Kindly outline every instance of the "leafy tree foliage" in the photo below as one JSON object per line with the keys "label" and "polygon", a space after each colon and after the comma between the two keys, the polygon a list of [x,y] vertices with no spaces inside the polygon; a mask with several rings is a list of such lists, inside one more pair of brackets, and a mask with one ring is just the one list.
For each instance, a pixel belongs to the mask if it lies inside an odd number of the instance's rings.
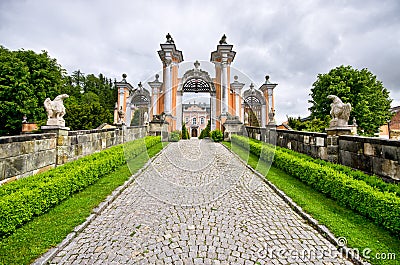
{"label": "leafy tree foliage", "polygon": [[65,115],[66,125],[74,129],[93,129],[104,123],[113,123],[113,117],[114,106],[117,96],[117,91],[112,81],[101,74],[98,77],[92,74],[86,75],[78,70],[68,76],[65,70],[57,63],[56,59],[50,57],[46,51],[39,53],[28,50],[11,51],[0,45],[0,121],[0,135],[11,135],[20,133],[22,124],[22,118],[25,114],[30,122],[37,122],[39,126],[45,123],[47,118],[43,104],[44,100],[48,97],[52,99],[58,95],[64,93],[68,94],[71,97],[63,101],[68,113]]}
{"label": "leafy tree foliage", "polygon": [[354,69],[350,66],[340,66],[333,69],[327,74],[319,74],[311,90],[311,94],[312,100],[308,101],[313,105],[309,109],[311,112],[311,117],[323,120],[330,112],[330,107],[331,101],[326,97],[332,94],[338,96],[345,103],[349,102],[352,106],[352,111],[350,117],[350,122],[355,116],[360,131],[364,131],[365,135],[372,135],[377,132],[380,126],[387,123],[391,116],[390,109],[391,100],[388,91],[378,79],[367,69],[358,70]]}
{"label": "leafy tree foliage", "polygon": [[325,132],[325,128],[329,127],[330,116],[328,114],[323,120],[318,118],[314,118],[307,120],[303,121],[299,116],[298,118],[290,117],[288,119],[288,124],[292,129],[300,131],[321,132]]}
{"label": "leafy tree foliage", "polygon": [[50,58],[46,51],[42,51],[42,53],[38,54],[32,51],[18,50],[20,51],[12,51],[0,46],[0,121],[0,135],[13,134],[18,134],[21,130],[22,123],[21,123],[23,115],[27,115],[28,121],[44,122],[46,118],[46,113],[43,106],[44,99],[48,97],[53,98],[59,94],[63,83],[62,74],[62,69],[55,59]]}
{"label": "leafy tree foliage", "polygon": [[78,70],[73,72],[71,76],[64,76],[64,84],[63,93],[66,93],[70,95],[69,99],[64,101],[67,112],[64,118],[67,126],[74,130],[87,129],[93,129],[104,123],[113,123],[113,114],[115,101],[117,97],[117,91],[112,82],[111,79],[108,79],[101,74],[97,77],[92,74],[86,75]]}

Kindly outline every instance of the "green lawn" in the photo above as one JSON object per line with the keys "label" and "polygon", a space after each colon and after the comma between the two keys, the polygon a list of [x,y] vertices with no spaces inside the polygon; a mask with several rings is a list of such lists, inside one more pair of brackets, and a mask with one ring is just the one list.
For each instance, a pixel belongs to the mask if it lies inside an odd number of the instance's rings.
{"label": "green lawn", "polygon": [[[386,230],[380,227],[368,219],[342,206],[335,201],[316,191],[296,178],[290,176],[284,172],[276,168],[267,165],[261,161],[259,162],[258,157],[235,145],[232,149],[230,143],[223,143],[230,148],[252,167],[262,174],[294,201],[307,213],[330,229],[337,237],[345,237],[348,242],[347,246],[353,248],[359,249],[360,253],[367,248],[371,249],[369,262],[373,264],[400,264],[400,240],[392,235]],[[376,253],[395,253],[398,259],[392,260],[375,259]]]}
{"label": "green lawn", "polygon": [[126,165],[120,167],[113,173],[100,179],[95,183],[84,190],[74,195],[46,213],[35,218],[17,230],[16,232],[0,241],[0,264],[8,265],[15,264],[29,264],[52,247],[56,246],[59,243],[77,226],[86,220],[87,217],[91,214],[91,210],[101,202],[116,188],[124,183],[133,174],[143,167],[149,158],[157,154],[163,147],[163,143],[159,143],[149,149],[135,158],[134,163],[130,163],[129,167]]}

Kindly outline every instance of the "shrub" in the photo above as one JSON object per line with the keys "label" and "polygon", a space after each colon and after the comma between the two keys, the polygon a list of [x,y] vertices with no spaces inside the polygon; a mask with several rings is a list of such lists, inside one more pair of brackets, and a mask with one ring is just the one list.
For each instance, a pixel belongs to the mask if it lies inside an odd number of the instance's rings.
{"label": "shrub", "polygon": [[181,132],[177,130],[172,132],[169,135],[169,141],[172,142],[178,142],[181,138]]}
{"label": "shrub", "polygon": [[81,190],[92,184],[99,178],[112,172],[117,168],[138,155],[161,141],[160,137],[152,136],[144,139],[140,139],[121,145],[115,146],[101,152],[90,155],[43,173],[25,178],[0,187],[0,237],[12,233],[15,229],[33,218],[47,211],[76,192]]}
{"label": "shrub", "polygon": [[398,236],[400,233],[400,198],[394,193],[382,191],[369,185],[365,182],[354,178],[341,171],[336,169],[334,164],[327,162],[322,163],[309,157],[305,158],[303,154],[298,154],[292,151],[287,151],[280,148],[274,148],[273,146],[263,143],[254,141],[242,136],[232,135],[232,142],[241,146],[247,147],[250,152],[266,161],[273,161],[273,165],[291,175],[301,180],[321,192],[333,198],[342,204],[352,209],[373,220]]}
{"label": "shrub", "polygon": [[213,141],[215,142],[219,142],[223,141],[223,133],[219,130],[218,129],[216,130],[211,131],[210,135]]}
{"label": "shrub", "polygon": [[190,139],[190,136],[185,124],[183,124],[182,127],[182,134],[181,139]]}
{"label": "shrub", "polygon": [[207,124],[207,125],[204,130],[202,130],[200,134],[199,139],[204,139],[206,137],[210,137],[211,125],[211,120],[209,120]]}

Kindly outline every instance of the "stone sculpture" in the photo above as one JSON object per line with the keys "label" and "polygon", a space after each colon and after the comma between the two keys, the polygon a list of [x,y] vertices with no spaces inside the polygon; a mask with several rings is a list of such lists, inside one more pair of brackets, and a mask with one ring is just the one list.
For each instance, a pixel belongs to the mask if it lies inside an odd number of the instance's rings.
{"label": "stone sculpture", "polygon": [[330,127],[344,127],[348,126],[348,123],[350,115],[351,109],[352,109],[350,103],[343,103],[341,99],[338,97],[334,95],[330,95],[326,98],[333,100],[331,104],[331,108],[330,115],[332,116],[332,120],[330,122]]}
{"label": "stone sculpture", "polygon": [[162,114],[153,115],[153,121],[156,122],[165,122],[165,116],[166,116],[164,112],[160,113]]}
{"label": "stone sculpture", "polygon": [[174,41],[171,35],[170,34],[169,32],[166,36],[166,43],[173,44],[174,42]]}
{"label": "stone sculpture", "polygon": [[227,38],[225,34],[222,35],[224,36],[222,36],[220,41],[219,42],[220,45],[227,44],[226,40]]}
{"label": "stone sculpture", "polygon": [[122,105],[120,109],[118,112],[118,124],[122,124],[124,123],[125,113],[122,108]]}
{"label": "stone sculpture", "polygon": [[63,103],[63,99],[70,97],[66,94],[60,94],[62,95],[58,95],[52,102],[50,98],[46,98],[44,102],[44,106],[46,110],[48,118],[46,125],[51,126],[58,126],[65,127],[65,121],[63,118],[66,112],[65,113],[65,108]]}

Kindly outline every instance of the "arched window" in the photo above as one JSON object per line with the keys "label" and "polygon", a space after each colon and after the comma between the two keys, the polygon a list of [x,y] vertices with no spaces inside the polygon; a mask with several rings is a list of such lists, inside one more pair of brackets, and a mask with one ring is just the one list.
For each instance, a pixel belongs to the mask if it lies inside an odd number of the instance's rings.
{"label": "arched window", "polygon": [[201,117],[200,122],[200,124],[204,124],[204,117]]}
{"label": "arched window", "polygon": [[197,124],[197,120],[195,116],[192,120],[192,124],[195,124],[193,125]]}

